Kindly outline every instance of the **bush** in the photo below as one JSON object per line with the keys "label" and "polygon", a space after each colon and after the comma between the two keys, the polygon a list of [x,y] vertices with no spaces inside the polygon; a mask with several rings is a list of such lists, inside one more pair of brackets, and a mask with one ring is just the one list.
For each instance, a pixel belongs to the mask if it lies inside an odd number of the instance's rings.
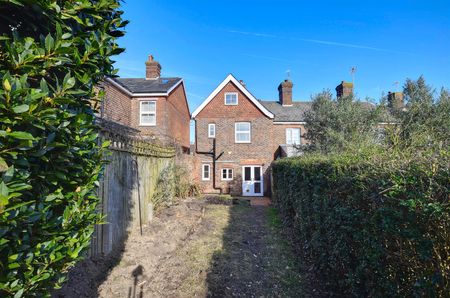
{"label": "bush", "polygon": [[156,191],[151,200],[156,210],[172,205],[176,199],[185,199],[189,197],[194,197],[200,195],[200,189],[197,183],[196,183],[191,179],[188,168],[183,164],[172,164],[161,171],[160,175],[158,178]]}
{"label": "bush", "polygon": [[115,74],[110,57],[123,51],[115,44],[115,39],[124,33],[120,30],[125,24],[121,19],[118,0],[40,1],[16,0],[12,1],[0,1],[0,116],[0,259],[0,296],[47,296],[50,288],[57,287],[64,281],[66,272],[82,256],[89,244],[94,225],[100,221],[100,215],[96,213],[97,198],[95,191],[101,166],[102,147],[98,145],[97,133],[91,103],[96,96],[93,87],[107,75]]}
{"label": "bush", "polygon": [[377,107],[367,102],[362,102],[357,100],[352,96],[343,97],[336,100],[332,100],[332,94],[327,90],[312,97],[312,104],[311,109],[305,112],[305,117],[306,139],[311,143],[305,147],[306,151],[317,151],[326,153],[346,151],[359,151],[361,147],[372,147],[378,144],[378,138],[379,130],[377,126],[378,122],[383,122],[386,116],[381,107]]}
{"label": "bush", "polygon": [[300,259],[316,270],[326,290],[338,296],[379,297],[401,297],[446,296],[450,291],[450,151],[442,151],[431,156],[423,152],[421,157],[413,158],[381,155],[356,156],[352,155],[330,156],[308,155],[300,158],[286,159],[275,162],[273,168],[274,202],[279,209],[284,222],[293,232],[300,254]]}

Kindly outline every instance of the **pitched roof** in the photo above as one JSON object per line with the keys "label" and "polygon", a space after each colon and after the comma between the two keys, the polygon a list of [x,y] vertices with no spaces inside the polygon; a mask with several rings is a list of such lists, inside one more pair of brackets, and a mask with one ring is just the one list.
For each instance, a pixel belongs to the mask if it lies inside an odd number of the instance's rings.
{"label": "pitched roof", "polygon": [[241,92],[245,94],[254,105],[264,114],[268,117],[272,119],[274,118],[274,115],[257,100],[232,74],[229,74],[221,83],[206,99],[192,114],[192,118],[195,118],[200,112],[225,86],[228,82],[232,82]]}
{"label": "pitched roof", "polygon": [[135,94],[142,94],[140,93],[149,94],[170,93],[176,86],[182,82],[182,78],[174,77],[172,78],[164,78],[152,79],[148,80],[144,78],[108,78],[107,80],[112,83],[117,85],[130,93]]}
{"label": "pitched roof", "polygon": [[275,115],[274,120],[276,122],[305,122],[304,115],[305,117],[305,112],[310,110],[312,102],[305,102],[293,101],[291,106],[284,106],[278,101],[260,101],[260,103]]}
{"label": "pitched roof", "polygon": [[[312,102],[293,101],[291,106],[284,106],[278,101],[261,101],[259,102],[275,115],[274,120],[276,122],[305,122],[305,115],[307,111],[311,110]],[[369,109],[373,109],[377,106],[369,102],[358,102],[365,108]]]}

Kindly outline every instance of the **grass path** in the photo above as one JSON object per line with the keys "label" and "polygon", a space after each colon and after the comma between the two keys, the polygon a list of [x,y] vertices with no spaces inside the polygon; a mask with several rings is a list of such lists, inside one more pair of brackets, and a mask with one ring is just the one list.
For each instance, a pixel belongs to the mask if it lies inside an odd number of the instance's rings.
{"label": "grass path", "polygon": [[144,230],[144,235],[130,235],[123,252],[114,263],[109,260],[87,261],[79,265],[71,274],[71,279],[61,291],[54,293],[55,297],[215,297],[305,297],[302,287],[304,283],[300,274],[289,244],[282,235],[274,208],[243,204],[231,205],[211,204],[203,200],[193,200],[167,209]]}

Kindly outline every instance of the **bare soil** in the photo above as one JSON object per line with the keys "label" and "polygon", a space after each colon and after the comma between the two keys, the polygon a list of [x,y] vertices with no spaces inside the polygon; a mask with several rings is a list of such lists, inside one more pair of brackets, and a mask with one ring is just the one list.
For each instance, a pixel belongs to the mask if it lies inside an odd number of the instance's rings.
{"label": "bare soil", "polygon": [[204,297],[300,297],[309,296],[306,291],[307,285],[305,276],[299,273],[299,268],[289,243],[283,235],[274,209],[266,206],[251,206],[245,203],[229,204],[208,199],[193,199],[167,209],[161,213],[144,229],[143,234],[131,234],[125,244],[124,250],[103,258],[83,261],[71,271],[68,282],[62,288],[52,293],[54,297]]}

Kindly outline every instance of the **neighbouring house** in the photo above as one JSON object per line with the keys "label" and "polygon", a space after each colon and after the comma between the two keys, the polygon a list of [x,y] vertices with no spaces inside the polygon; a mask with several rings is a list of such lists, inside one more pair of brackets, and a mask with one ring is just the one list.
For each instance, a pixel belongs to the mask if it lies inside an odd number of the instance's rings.
{"label": "neighbouring house", "polygon": [[138,130],[139,137],[146,139],[155,139],[163,144],[170,145],[176,145],[182,148],[183,152],[188,152],[190,145],[190,113],[183,79],[178,77],[161,77],[161,65],[150,55],[148,59],[145,63],[146,70],[146,74],[145,78],[107,78],[103,85],[105,92],[105,97],[102,103],[100,114],[102,118],[111,121],[117,122],[121,124]]}
{"label": "neighbouring house", "polygon": [[[258,100],[246,87],[242,81],[238,81],[231,73],[206,99],[193,113],[192,117],[195,121],[195,153],[199,160],[198,172],[204,192],[216,192],[229,193],[233,195],[254,196],[270,195],[270,173],[272,161],[281,157],[299,155],[298,145],[308,144],[305,138],[305,112],[311,108],[311,102],[293,101],[292,96],[293,82],[285,79],[278,87],[279,99],[271,101]],[[343,82],[336,87],[337,97],[350,95],[353,91],[353,83]]]}

